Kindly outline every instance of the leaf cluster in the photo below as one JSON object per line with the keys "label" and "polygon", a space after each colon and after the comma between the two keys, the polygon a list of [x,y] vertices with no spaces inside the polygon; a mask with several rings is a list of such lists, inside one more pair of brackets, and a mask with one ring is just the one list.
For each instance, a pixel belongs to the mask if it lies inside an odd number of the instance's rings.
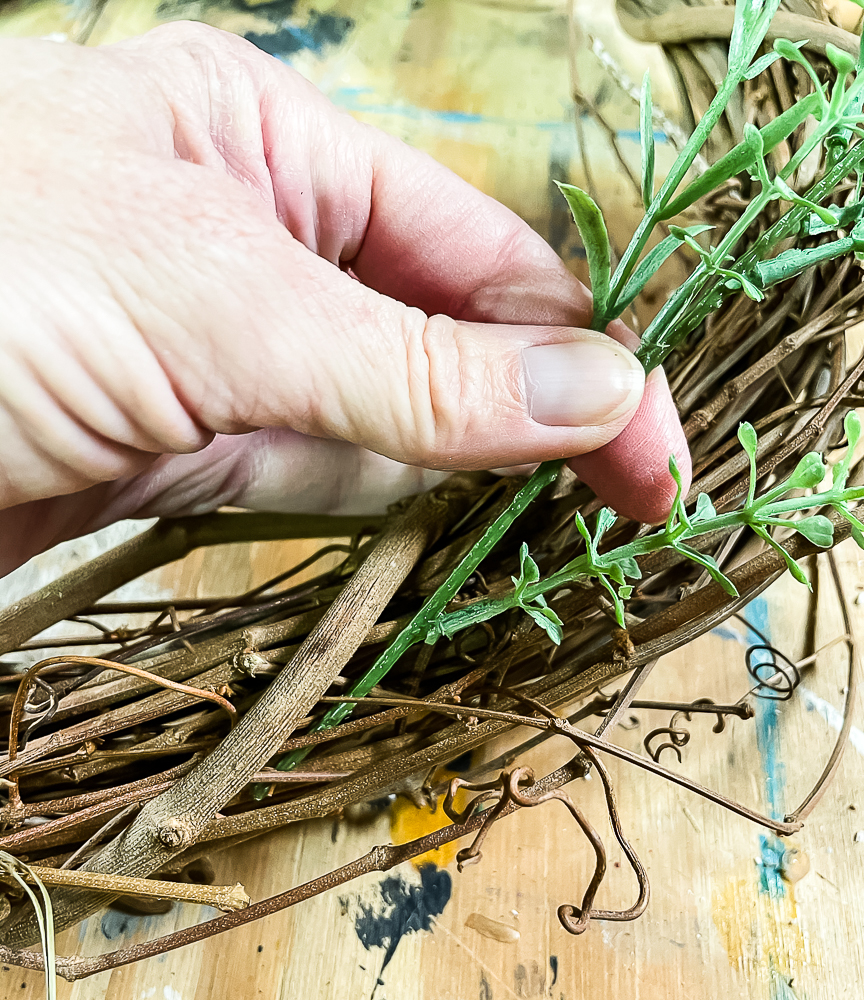
{"label": "leaf cluster", "polygon": [[[613,274],[607,229],[601,210],[585,191],[568,184],[559,184],[585,245],[594,300],[593,328],[602,330],[628,308],[671,254],[686,244],[699,261],[691,275],[670,297],[644,333],[638,355],[648,371],[660,363],[678,343],[729,295],[739,291],[760,302],[767,288],[822,263],[853,252],[864,255],[864,203],[860,198],[860,184],[852,205],[822,205],[840,180],[864,166],[864,143],[851,141],[863,137],[864,54],[856,60],[829,43],[825,52],[836,74],[832,85],[824,85],[797,43],[777,38],[772,51],[754,60],[780,0],[737,0],[726,76],[711,104],[655,195],[655,146],[650,79],[646,73],[641,92],[640,125],[642,159],[641,184],[645,214]],[[780,58],[801,65],[812,80],[814,91],[760,129],[747,123],[742,141],[700,176],[682,187],[688,172],[738,85],[760,74]],[[668,226],[669,235],[650,250],[647,246],[656,227],[687,209],[733,177],[746,172],[758,186],[758,192],[717,247],[696,240],[712,226]],[[744,233],[771,200],[791,206],[751,249],[737,258],[734,253]],[[825,151],[826,175],[801,194],[788,183],[805,159],[819,147]],[[765,157],[809,119],[815,120],[795,154],[782,169],[772,175]],[[835,233],[838,238],[815,248],[775,250],[781,241],[795,235]]]}

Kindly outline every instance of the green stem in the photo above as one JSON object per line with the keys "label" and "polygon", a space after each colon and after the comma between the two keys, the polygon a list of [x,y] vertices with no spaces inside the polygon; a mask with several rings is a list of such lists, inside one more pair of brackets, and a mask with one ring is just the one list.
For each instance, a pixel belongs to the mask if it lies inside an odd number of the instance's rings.
{"label": "green stem", "polygon": [[[400,632],[367,672],[347,692],[352,698],[364,697],[389,671],[409,648],[418,642],[434,642],[439,633],[437,626],[445,607],[457,594],[482,561],[492,550],[516,519],[542,490],[555,481],[563,465],[563,461],[551,461],[542,464],[517,494],[507,508],[493,521],[447,579],[427,600],[409,624]],[[352,712],[355,706],[346,701],[333,706],[310,731],[331,728]],[[279,770],[290,770],[309,753],[312,747],[300,749],[281,759],[276,766]]]}
{"label": "green stem", "polygon": [[[648,372],[661,363],[675,347],[733,292],[718,281],[712,281],[706,265],[700,262],[692,274],[670,297],[646,330],[636,354]],[[806,206],[796,205],[761,235],[753,245],[730,269],[743,274],[757,262],[765,258],[779,242],[797,233],[810,211]],[[833,191],[841,180],[864,164],[864,143],[857,143],[806,194],[807,200],[818,203]],[[767,202],[760,192],[712,256],[726,253],[741,237]]]}
{"label": "green stem", "polygon": [[[638,539],[604,554],[601,558],[600,568],[673,546],[673,542],[684,542],[702,535],[740,526],[760,528],[783,514],[816,507],[831,506],[844,502],[864,498],[864,486],[849,489],[831,490],[813,496],[792,498],[761,506],[758,501],[739,510],[722,514],[688,526],[681,524]],[[592,578],[590,554],[586,553],[572,560],[555,573],[526,588],[518,599],[513,591],[502,598],[485,600],[443,616],[440,623],[440,630],[448,636],[499,615],[521,604],[527,604],[563,586]],[[795,522],[787,522],[791,528]]]}

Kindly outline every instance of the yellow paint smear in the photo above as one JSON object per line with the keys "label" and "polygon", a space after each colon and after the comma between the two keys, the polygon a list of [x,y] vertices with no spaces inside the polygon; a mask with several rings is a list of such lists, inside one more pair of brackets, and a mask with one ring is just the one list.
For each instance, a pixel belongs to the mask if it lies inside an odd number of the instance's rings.
{"label": "yellow paint smear", "polygon": [[802,933],[797,921],[797,911],[793,886],[787,883],[785,895],[776,897],[761,891],[756,880],[752,877],[732,878],[714,892],[712,899],[712,912],[713,920],[732,966],[751,974],[769,967],[781,975],[793,977],[814,960],[809,943]]}
{"label": "yellow paint smear", "polygon": [[[397,798],[393,803],[391,809],[391,837],[395,845],[404,844],[450,825],[451,821],[443,811],[444,796],[440,796],[435,811],[418,808],[406,798]],[[464,842],[454,841],[415,858],[412,863],[418,867],[424,864],[433,863],[439,867],[444,867],[453,861],[459,849],[464,846]],[[460,811],[467,803],[467,794],[460,790],[455,797],[455,808]],[[450,778],[449,773],[443,776]]]}

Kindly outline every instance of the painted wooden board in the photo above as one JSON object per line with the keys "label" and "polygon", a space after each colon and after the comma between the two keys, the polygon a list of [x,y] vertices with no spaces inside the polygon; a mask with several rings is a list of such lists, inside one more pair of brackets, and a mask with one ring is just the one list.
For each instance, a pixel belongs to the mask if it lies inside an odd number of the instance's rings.
{"label": "painted wooden board", "polygon": [[[373,875],[261,922],[161,958],[60,988],[60,997],[72,1000],[204,1000],[211,997],[312,998],[372,997],[405,1000],[524,997],[606,1000],[623,996],[670,1000],[707,996],[815,1000],[854,995],[864,973],[860,927],[864,897],[864,844],[855,838],[864,823],[864,723],[859,707],[851,745],[831,788],[802,832],[784,844],[743,820],[647,774],[609,761],[625,829],[648,869],[653,896],[647,913],[635,924],[594,923],[583,937],[573,938],[562,930],[554,913],[561,902],[578,902],[590,873],[591,851],[563,807],[554,802],[499,823],[487,842],[482,863],[457,874],[449,848],[423,869],[408,864],[386,875]],[[707,717],[695,722],[680,768],[668,754],[664,762],[755,807],[780,815],[799,801],[830,751],[842,703],[845,665],[838,647],[823,654],[789,704],[759,703],[754,721],[733,720],[725,734],[713,735]],[[434,827],[439,819],[400,800],[363,824],[329,819],[290,828],[213,859],[219,883],[243,882],[254,899],[262,898],[363,855],[374,843],[402,842]],[[744,660],[747,631],[732,622],[661,662],[639,697],[738,699],[749,686]],[[168,915],[140,918],[109,912],[58,938],[61,953],[100,954],[213,916],[193,906],[178,906]],[[783,580],[747,609],[748,618],[793,659],[800,654],[806,594],[791,580]],[[636,885],[608,829],[597,779],[575,783],[570,790],[607,842],[611,867],[597,904],[609,908],[630,905]],[[208,552],[206,561],[245,587],[273,572],[267,546]],[[668,714],[637,711],[615,735],[616,742],[637,752],[648,729],[668,724]],[[0,997],[39,998],[41,977],[13,969],[0,971]],[[528,757],[537,771],[550,769],[567,759],[571,748],[556,736]],[[806,855],[811,871],[794,884],[782,878],[782,851],[792,845]],[[837,608],[827,599],[820,615],[818,643],[828,642],[843,630]],[[859,551],[846,545],[839,550],[847,582],[861,579]],[[184,580],[187,595],[198,591],[188,564],[151,585]],[[853,605],[857,628],[864,630],[864,606]]]}
{"label": "painted wooden board", "polygon": [[[60,987],[60,997],[81,1000],[202,1000],[213,997],[432,1000],[526,997],[669,1000],[708,996],[812,1000],[858,995],[863,978],[864,842],[854,838],[864,827],[864,735],[858,729],[834,784],[795,843],[810,859],[811,872],[794,885],[780,878],[780,844],[751,825],[652,777],[610,762],[625,827],[648,868],[654,894],[647,914],[635,924],[597,924],[577,939],[559,927],[554,911],[561,902],[578,902],[590,872],[590,851],[564,809],[554,803],[507,820],[492,832],[481,864],[457,874],[450,850],[423,872],[411,866],[357,883],[233,933],[144,964]],[[635,195],[604,130],[573,112],[568,73],[567,12],[563,3],[359,0],[195,3],[109,0],[97,9],[51,1],[5,5],[0,30],[19,35],[58,33],[100,44],[143,31],[159,21],[183,16],[209,20],[279,52],[351,113],[426,150],[527,218],[578,270],[584,267],[578,238],[551,183],[556,178],[586,184],[585,163],[614,211],[609,219],[616,239],[626,235],[638,210]],[[756,721],[732,723],[727,734],[714,736],[708,720],[697,721],[680,770],[753,805],[782,812],[800,798],[829,752],[844,684],[842,656],[835,650],[824,655],[789,706],[762,705]],[[359,857],[374,844],[413,838],[441,820],[400,800],[362,826],[328,820],[291,828],[214,859],[219,882],[243,882],[256,900]],[[746,688],[744,631],[729,625],[660,663],[643,696],[735,700]],[[296,546],[260,546],[211,549],[147,579],[147,593],[218,593],[251,586],[301,557]],[[180,905],[164,917],[130,918],[111,912],[59,937],[60,952],[96,955],[207,918],[200,908]],[[628,106],[620,74],[601,79],[596,48],[578,52],[584,90],[607,109],[623,160],[636,163],[635,108]],[[793,659],[801,649],[804,593],[784,580],[747,612]],[[634,81],[641,77],[644,59],[616,35],[608,1],[576,5],[585,46],[597,39]],[[597,904],[606,907],[629,906],[636,888],[617,847],[610,846],[610,873]],[[41,978],[34,974],[0,968],[0,997],[40,998]],[[582,781],[570,790],[609,842],[599,783]],[[639,724],[616,731],[616,741],[636,751],[649,729],[668,723],[668,716],[634,712]],[[548,770],[566,759],[570,747],[552,739],[529,758],[536,770]],[[850,594],[862,578],[856,549],[841,550]],[[826,601],[819,641],[843,631],[837,612]]]}

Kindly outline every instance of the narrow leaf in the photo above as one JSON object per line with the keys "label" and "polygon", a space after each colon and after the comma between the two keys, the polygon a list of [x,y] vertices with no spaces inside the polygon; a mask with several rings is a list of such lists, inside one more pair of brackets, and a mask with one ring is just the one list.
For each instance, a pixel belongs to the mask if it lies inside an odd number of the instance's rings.
{"label": "narrow leaf", "polygon": [[811,589],[811,584],[801,568],[790,555],[770,534],[765,528],[758,525],[752,525],[754,532],[757,534],[782,556],[792,576],[799,582]]}
{"label": "narrow leaf", "polygon": [[[647,283],[665,262],[684,242],[681,236],[671,235],[664,239],[648,252],[635,269],[616,301],[616,312],[621,312],[631,304]],[[692,237],[715,228],[710,225],[695,225],[684,228],[683,232]]]}
{"label": "narrow leaf", "polygon": [[[700,198],[719,187],[723,182],[749,168],[754,162],[754,153],[746,142],[741,142],[689,185],[664,208],[661,218],[668,219],[682,212]],[[814,93],[807,96],[767,124],[760,130],[763,146],[763,153],[767,154],[783,141],[811,115],[817,110],[824,101],[822,94]]]}
{"label": "narrow leaf", "polygon": [[737,77],[742,77],[763,40],[771,21],[779,6],[779,0],[737,0],[735,7],[735,15],[730,39],[728,61],[729,73]]}
{"label": "narrow leaf", "polygon": [[567,202],[584,244],[588,261],[591,289],[593,295],[595,320],[606,315],[609,302],[611,269],[610,250],[607,229],[600,209],[587,193],[572,185],[556,182]]}
{"label": "narrow leaf", "polygon": [[852,536],[859,548],[864,549],[864,524],[857,517],[847,510],[843,503],[834,505],[834,509],[846,519],[850,523],[851,527]]}
{"label": "narrow leaf", "polygon": [[588,547],[589,554],[593,553],[593,539],[581,513],[577,511],[574,516],[574,521],[578,531],[585,541]]}
{"label": "narrow leaf", "polygon": [[644,207],[648,209],[653,198],[655,167],[655,149],[653,125],[653,110],[650,79],[650,72],[646,71],[643,79],[640,102],[640,134],[642,161],[642,195]]}
{"label": "narrow leaf", "polygon": [[[751,81],[767,69],[779,58],[781,58],[780,53],[774,51],[764,55],[752,63],[744,78]],[[800,50],[806,43],[806,39],[791,43]]]}
{"label": "narrow leaf", "polygon": [[624,616],[624,608],[622,600],[617,591],[610,581],[601,573],[597,578],[600,583],[609,593],[612,599],[615,610],[616,621],[622,629],[626,629],[626,624]]}
{"label": "narrow leaf", "polygon": [[849,410],[844,419],[844,428],[847,439],[847,449],[845,455],[832,469],[833,484],[835,489],[842,489],[846,483],[854,455],[855,448],[861,436],[861,423],[856,410]]}
{"label": "narrow leaf", "polygon": [[847,437],[849,452],[853,452],[861,436],[862,427],[859,415],[855,410],[849,410],[844,419],[844,429]]}
{"label": "narrow leaf", "polygon": [[854,250],[864,249],[864,240],[850,236],[816,247],[805,249],[791,249],[782,252],[770,260],[757,263],[754,268],[755,276],[762,289],[796,276],[806,270],[824,262],[838,258]]}
{"label": "narrow leaf", "polygon": [[678,541],[672,546],[678,551],[707,570],[710,576],[731,596],[738,596],[738,592],[731,580],[723,573],[716,561],[712,556],[702,553]]}
{"label": "narrow leaf", "polygon": [[749,422],[743,422],[739,425],[738,436],[739,440],[748,456],[750,465],[748,494],[745,503],[745,507],[750,507],[754,502],[756,487],[756,454],[758,441],[755,429]]}

